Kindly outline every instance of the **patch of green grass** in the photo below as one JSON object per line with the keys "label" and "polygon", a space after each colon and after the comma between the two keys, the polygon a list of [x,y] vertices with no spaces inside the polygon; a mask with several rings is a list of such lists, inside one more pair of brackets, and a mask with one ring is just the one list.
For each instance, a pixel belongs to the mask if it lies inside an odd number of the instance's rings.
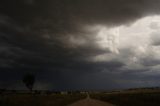
{"label": "patch of green grass", "polygon": [[59,94],[49,95],[40,95],[24,94],[15,94],[13,95],[6,95],[0,96],[0,106],[65,106],[74,102],[78,100],[82,99],[86,97],[86,95],[78,94],[69,94],[63,95]]}
{"label": "patch of green grass", "polygon": [[130,92],[132,93],[128,92],[126,93],[113,93],[107,94],[103,93],[91,94],[90,95],[92,98],[97,99],[104,101],[109,102],[116,105],[117,106],[160,106],[160,92]]}

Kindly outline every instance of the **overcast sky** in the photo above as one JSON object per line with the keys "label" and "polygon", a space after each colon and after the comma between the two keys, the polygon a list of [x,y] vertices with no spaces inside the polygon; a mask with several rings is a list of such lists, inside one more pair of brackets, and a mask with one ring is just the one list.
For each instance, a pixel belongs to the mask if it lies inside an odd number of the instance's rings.
{"label": "overcast sky", "polygon": [[22,81],[23,75],[27,73],[33,73],[36,77],[36,81],[34,89],[44,89],[67,90],[78,90],[76,89],[84,90],[88,89],[95,90],[116,89],[138,87],[145,87],[160,86],[160,0],[4,0],[0,2],[0,88],[17,89],[26,89]]}

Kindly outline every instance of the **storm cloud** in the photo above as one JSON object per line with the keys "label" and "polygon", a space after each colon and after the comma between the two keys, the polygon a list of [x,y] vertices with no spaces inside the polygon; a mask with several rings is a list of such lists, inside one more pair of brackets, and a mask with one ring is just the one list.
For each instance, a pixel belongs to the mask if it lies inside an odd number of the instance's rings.
{"label": "storm cloud", "polygon": [[160,34],[159,26],[160,20],[160,0],[81,0],[13,0],[6,0],[4,1],[0,1],[0,87],[7,87],[11,89],[25,89],[21,82],[22,76],[26,73],[33,73],[36,75],[37,81],[36,89],[108,89],[119,88],[136,87],[140,85],[145,86],[157,86],[159,78],[153,79],[160,74],[158,71],[160,60],[159,56],[160,50],[159,45],[160,43],[158,35]]}

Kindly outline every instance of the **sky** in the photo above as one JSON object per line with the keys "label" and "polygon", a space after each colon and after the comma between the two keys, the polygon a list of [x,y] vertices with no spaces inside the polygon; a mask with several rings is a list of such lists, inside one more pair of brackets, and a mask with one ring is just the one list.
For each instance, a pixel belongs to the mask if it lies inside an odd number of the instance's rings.
{"label": "sky", "polygon": [[0,2],[0,88],[15,89],[26,89],[26,88],[22,81],[23,76],[27,73],[31,73],[35,75],[36,79],[34,89],[47,90],[102,90],[123,89],[141,87],[156,87],[160,85],[160,5],[160,0],[4,0]]}

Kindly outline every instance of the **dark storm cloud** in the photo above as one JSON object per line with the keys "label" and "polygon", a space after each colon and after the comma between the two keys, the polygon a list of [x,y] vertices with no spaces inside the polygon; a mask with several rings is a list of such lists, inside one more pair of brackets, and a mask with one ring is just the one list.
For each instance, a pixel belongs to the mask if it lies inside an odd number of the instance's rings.
{"label": "dark storm cloud", "polygon": [[160,64],[160,60],[156,58],[151,57],[147,57],[147,58],[142,59],[141,63],[145,66],[155,66]]}
{"label": "dark storm cloud", "polygon": [[[11,83],[12,82],[20,80],[24,73],[29,72],[36,73],[39,78],[39,82],[48,82],[52,82],[56,84],[61,88],[68,86],[74,86],[75,82],[76,76],[80,76],[77,82],[82,83],[86,81],[81,79],[86,75],[90,75],[94,73],[105,71],[117,71],[120,67],[126,66],[124,62],[114,60],[106,62],[94,62],[90,61],[90,57],[105,53],[111,53],[111,50],[103,50],[97,45],[95,35],[96,32],[89,31],[85,28],[88,26],[101,25],[105,25],[109,27],[115,26],[123,24],[130,24],[136,20],[142,17],[152,14],[158,14],[160,9],[159,7],[160,1],[158,0],[83,0],[85,1],[79,0],[23,0],[6,0],[4,1],[0,1],[0,66],[1,76],[9,76],[7,77],[1,77],[1,80],[12,79]],[[91,86],[96,86],[100,80],[96,80],[101,74],[94,79],[96,83]],[[64,80],[68,78],[68,81]],[[37,86],[41,86],[41,83]],[[13,78],[11,77],[16,76]]]}

